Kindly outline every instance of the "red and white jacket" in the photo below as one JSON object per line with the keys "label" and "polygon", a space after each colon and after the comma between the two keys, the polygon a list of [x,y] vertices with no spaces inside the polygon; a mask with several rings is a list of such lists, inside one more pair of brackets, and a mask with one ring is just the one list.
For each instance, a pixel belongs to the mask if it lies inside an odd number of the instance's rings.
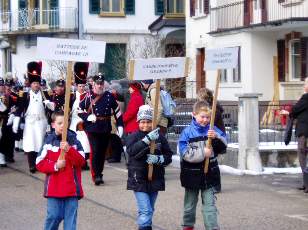
{"label": "red and white jacket", "polygon": [[65,169],[57,170],[55,166],[61,151],[60,147],[61,137],[56,135],[54,131],[46,137],[43,147],[39,155],[36,160],[36,166],[39,171],[46,174],[46,177],[44,189],[44,197],[52,197],[57,198],[74,197],[83,198],[83,192],[81,180],[81,169],[85,162],[85,158],[84,153],[82,147],[80,143],[77,139],[75,133],[68,131],[67,140],[70,146],[71,146],[69,150],[65,155],[66,164]]}

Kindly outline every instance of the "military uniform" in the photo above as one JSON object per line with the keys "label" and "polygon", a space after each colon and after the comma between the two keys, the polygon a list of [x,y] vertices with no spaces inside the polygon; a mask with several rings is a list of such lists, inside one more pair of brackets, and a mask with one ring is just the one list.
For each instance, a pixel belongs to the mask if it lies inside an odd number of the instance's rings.
{"label": "military uniform", "polygon": [[2,133],[2,137],[0,141],[0,151],[5,157],[5,161],[8,162],[14,162],[14,154],[15,136],[12,130],[12,122],[8,122],[10,116],[14,116],[12,115],[15,110],[15,105],[16,107],[18,97],[15,93],[11,91],[11,86],[12,88],[14,84],[13,80],[6,79],[5,83],[6,91],[2,97],[3,102],[6,106],[6,110],[0,113],[2,118],[2,125],[1,129]]}
{"label": "military uniform", "polygon": [[[89,155],[91,150],[88,138],[85,132],[81,126],[82,122],[82,120],[78,115],[78,114],[80,110],[79,105],[81,100],[85,97],[87,93],[86,91],[82,92],[76,91],[73,97],[73,103],[71,113],[71,121],[69,129],[75,132],[77,136],[77,138],[80,142],[83,148],[85,155],[85,160],[89,159]],[[74,66],[74,69],[75,83],[77,87],[80,84],[85,85],[87,82],[88,63],[80,62],[76,62]],[[86,169],[89,169],[88,165],[87,164],[82,168]],[[79,126],[80,123],[80,128]]]}
{"label": "military uniform", "polygon": [[[29,92],[21,92],[19,96],[18,107],[16,112],[16,116],[17,121],[13,123],[19,123],[21,117],[23,113],[25,118],[25,123],[23,135],[23,148],[28,157],[29,168],[31,173],[34,173],[36,170],[35,166],[35,162],[37,155],[41,148],[43,144],[44,137],[46,133],[47,124],[47,111],[51,108],[51,104],[49,100],[49,96],[47,92],[44,92],[40,90],[35,91],[31,88]],[[41,82],[41,63],[34,62],[30,62],[28,65],[28,75],[31,87],[34,82]]]}
{"label": "military uniform", "polygon": [[78,115],[83,119],[84,123],[84,128],[88,135],[89,141],[92,148],[92,151],[90,155],[92,177],[96,185],[103,183],[102,174],[104,166],[105,156],[109,141],[110,135],[112,129],[111,124],[111,116],[115,117],[116,122],[119,132],[123,133],[123,124],[122,115],[119,107],[116,101],[110,92],[105,91],[98,95],[94,93],[96,85],[101,85],[101,88],[104,82],[104,78],[102,75],[94,76],[94,82],[93,91],[89,92],[80,103],[80,107],[83,112]]}

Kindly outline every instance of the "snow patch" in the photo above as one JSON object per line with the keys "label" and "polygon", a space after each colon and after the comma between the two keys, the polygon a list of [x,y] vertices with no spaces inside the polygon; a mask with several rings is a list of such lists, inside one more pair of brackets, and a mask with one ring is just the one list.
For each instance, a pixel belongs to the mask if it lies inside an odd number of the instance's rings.
{"label": "snow patch", "polygon": [[[298,174],[302,173],[300,167],[286,168],[280,168],[268,167],[264,167],[262,172],[258,172],[250,170],[244,170],[238,169],[225,165],[219,165],[220,171],[223,174],[236,175],[240,176],[245,175],[255,175],[253,176],[262,175],[281,174]],[[175,167],[176,168],[180,168],[180,156],[178,155],[173,155],[172,157],[172,161],[171,166]]]}

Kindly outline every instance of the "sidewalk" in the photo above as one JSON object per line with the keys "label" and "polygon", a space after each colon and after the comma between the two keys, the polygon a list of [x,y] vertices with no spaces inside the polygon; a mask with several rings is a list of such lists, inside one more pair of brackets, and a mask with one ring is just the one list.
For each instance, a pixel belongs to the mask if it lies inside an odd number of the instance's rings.
{"label": "sidewalk", "polygon": [[[295,189],[300,183],[299,175],[234,176],[223,175],[222,180],[223,186],[223,192],[217,195],[217,200],[221,229],[265,230],[272,229],[279,229],[306,230],[308,225],[308,196]],[[135,219],[136,213],[135,199],[132,192],[126,190],[127,172],[124,163],[119,164],[106,164],[104,179],[106,184],[98,187],[93,185],[89,171],[83,171],[83,185],[86,197],[79,202],[78,229],[101,229],[132,230],[136,229]],[[15,153],[16,163],[10,164],[8,168],[0,168],[0,230],[7,230],[30,230],[42,229],[44,221],[46,208],[46,200],[42,196],[44,175],[37,173],[31,176],[28,172],[26,161],[26,156],[21,153]],[[154,229],[161,230],[181,230],[181,225],[183,198],[184,191],[179,182],[179,170],[169,166],[166,170],[166,191],[159,194],[154,219]],[[199,203],[196,230],[204,229],[202,222],[201,212]]]}

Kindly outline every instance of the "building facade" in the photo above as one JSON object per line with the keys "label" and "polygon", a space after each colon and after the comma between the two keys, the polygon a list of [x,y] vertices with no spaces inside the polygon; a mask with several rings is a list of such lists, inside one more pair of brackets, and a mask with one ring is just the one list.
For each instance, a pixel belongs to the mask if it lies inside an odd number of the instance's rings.
{"label": "building facade", "polygon": [[219,100],[237,100],[236,94],[245,93],[262,93],[261,100],[267,101],[276,100],[296,100],[302,93],[303,79],[308,76],[307,47],[308,29],[306,25],[308,20],[308,0],[284,0],[280,1],[264,0],[190,0],[186,6],[186,42],[187,56],[191,57],[193,62],[190,80],[196,80],[197,84],[194,90],[206,86],[214,89],[216,71],[203,71],[203,63],[206,56],[206,49],[230,47],[239,47],[238,67],[234,69],[222,70]]}
{"label": "building facade", "polygon": [[[183,47],[185,44],[185,32],[175,33],[175,29],[163,33],[159,33],[165,26],[156,26],[157,19],[183,19],[182,28],[185,28],[185,0],[74,0],[1,0],[1,6],[0,33],[0,52],[1,73],[11,72],[17,77],[21,79],[26,72],[26,65],[28,61],[36,60],[36,51],[37,37],[48,36],[48,37],[69,38],[103,41],[107,42],[106,55],[105,63],[93,64],[91,62],[90,68],[93,73],[97,71],[103,71],[108,80],[124,78],[127,72],[127,61],[131,58],[140,58],[165,56],[166,37],[180,37]],[[60,77],[61,73],[64,64],[60,62],[43,61],[43,77],[47,79]],[[79,7],[83,10],[78,12]],[[154,28],[150,27],[153,23]]]}

